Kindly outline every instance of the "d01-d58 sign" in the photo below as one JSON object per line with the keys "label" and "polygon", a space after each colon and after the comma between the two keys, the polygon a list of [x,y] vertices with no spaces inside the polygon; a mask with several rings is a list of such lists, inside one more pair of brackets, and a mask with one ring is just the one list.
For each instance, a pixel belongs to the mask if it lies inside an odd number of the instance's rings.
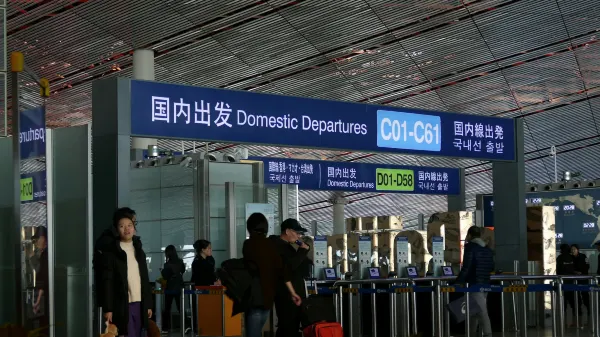
{"label": "d01-d58 sign", "polygon": [[457,114],[336,101],[332,101],[240,91],[177,85],[131,80],[131,134],[137,136],[148,136],[166,138],[193,139],[228,142],[277,145],[298,147],[373,152],[388,152],[500,160],[515,160],[514,120],[465,114]]}

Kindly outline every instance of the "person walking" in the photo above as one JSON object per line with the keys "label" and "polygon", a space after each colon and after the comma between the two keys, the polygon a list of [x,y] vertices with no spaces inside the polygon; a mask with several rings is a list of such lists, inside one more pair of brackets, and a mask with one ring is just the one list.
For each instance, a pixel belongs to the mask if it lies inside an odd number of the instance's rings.
{"label": "person walking", "polygon": [[[306,265],[309,263],[307,255],[310,249],[308,245],[300,240],[306,231],[299,223],[296,219],[287,219],[281,225],[281,234],[268,237],[274,244],[285,268],[289,269],[291,283],[295,292],[303,301],[306,297],[305,283],[304,278],[308,277]],[[301,308],[290,298],[288,289],[282,281],[276,286],[275,299],[275,305],[278,321],[276,337],[295,337],[299,335],[301,319]],[[298,245],[297,249],[292,246],[293,242]]]}
{"label": "person walking", "polygon": [[[481,238],[481,228],[472,225],[469,229],[465,238],[466,244],[464,248],[463,263],[462,267],[456,279],[456,283],[475,285],[489,285],[491,274],[494,270],[494,260],[492,251]],[[487,307],[487,293],[480,292],[470,293],[470,297],[481,310],[470,319],[470,331],[472,335],[476,336],[479,327],[484,337],[492,337],[492,329]]]}
{"label": "person walking", "polygon": [[113,235],[110,241],[106,236],[97,249],[101,252],[102,260],[101,280],[100,285],[103,294],[99,304],[103,308],[105,320],[113,324],[117,327],[120,336],[140,337],[143,330],[148,329],[148,321],[152,314],[152,297],[146,260],[146,255],[143,250],[140,238],[136,234],[135,218],[125,212],[117,211],[113,218]]}
{"label": "person walking", "polygon": [[[556,271],[557,275],[562,276],[568,276],[575,275],[575,260],[571,253],[571,249],[569,245],[565,243],[560,245],[560,254],[556,260]],[[567,305],[571,307],[574,318],[575,316],[576,310],[574,298],[574,292],[570,291],[565,291],[563,297],[564,295],[564,306],[563,310],[566,311],[567,309]],[[573,284],[573,280],[563,280],[563,284]],[[575,324],[572,323],[568,326],[572,326]]]}

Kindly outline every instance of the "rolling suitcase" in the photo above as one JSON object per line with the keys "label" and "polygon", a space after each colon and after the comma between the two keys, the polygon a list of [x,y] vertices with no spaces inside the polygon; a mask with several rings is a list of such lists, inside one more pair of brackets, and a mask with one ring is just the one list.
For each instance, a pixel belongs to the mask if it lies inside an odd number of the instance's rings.
{"label": "rolling suitcase", "polygon": [[343,337],[344,335],[342,326],[338,322],[333,323],[323,322],[321,323],[316,323],[307,327],[303,328],[303,337]]}

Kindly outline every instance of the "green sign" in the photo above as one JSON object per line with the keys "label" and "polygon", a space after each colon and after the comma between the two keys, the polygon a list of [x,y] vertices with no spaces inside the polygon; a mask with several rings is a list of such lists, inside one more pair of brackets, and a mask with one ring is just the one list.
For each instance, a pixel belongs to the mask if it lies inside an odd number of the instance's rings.
{"label": "green sign", "polygon": [[28,177],[26,178],[20,179],[20,196],[21,202],[28,201],[32,201],[34,197],[33,181],[33,177]]}
{"label": "green sign", "polygon": [[414,191],[414,186],[415,182],[414,171],[407,169],[396,169],[376,168],[376,190],[381,191],[400,191],[407,192]]}

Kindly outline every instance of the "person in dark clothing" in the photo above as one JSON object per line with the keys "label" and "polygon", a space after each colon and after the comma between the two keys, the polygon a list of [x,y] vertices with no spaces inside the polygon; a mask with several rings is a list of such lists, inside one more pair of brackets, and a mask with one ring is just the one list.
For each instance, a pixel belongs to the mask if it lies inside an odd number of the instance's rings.
{"label": "person in dark clothing", "polygon": [[250,263],[249,265],[256,267],[256,283],[252,285],[252,307],[245,312],[245,328],[247,337],[260,337],[262,334],[262,330],[267,320],[274,302],[275,296],[275,292],[279,285],[284,285],[287,289],[287,295],[296,306],[300,306],[302,299],[296,293],[291,282],[291,276],[288,268],[284,268],[283,262],[278,252],[274,242],[266,237],[268,230],[268,222],[265,216],[260,213],[252,213],[247,221],[247,229],[250,234],[250,238],[244,242],[243,249],[243,253],[244,259]]}
{"label": "person in dark clothing", "polygon": [[[576,243],[571,246],[571,254],[574,260],[574,270],[576,275],[589,275],[589,263],[588,259],[586,255],[580,252],[579,247]],[[579,300],[579,306],[578,311],[581,316],[582,311],[581,304],[582,302],[589,314],[590,310],[589,301],[589,296],[588,292],[578,292]],[[578,280],[576,284],[586,284],[589,282],[586,280]]]}
{"label": "person in dark clothing", "polygon": [[49,296],[48,253],[47,227],[41,226],[37,227],[36,231],[32,238],[35,243],[36,250],[39,252],[39,260],[37,261],[36,276],[36,280],[35,284],[37,292],[37,295],[33,304],[33,313],[36,314],[40,312],[44,312],[40,318],[40,327],[44,329],[47,333],[49,326]]}
{"label": "person in dark clothing", "polygon": [[103,234],[107,235],[98,241],[103,244],[96,247],[101,253],[102,264],[100,288],[103,295],[99,303],[104,311],[104,317],[106,321],[114,324],[119,329],[119,335],[124,336],[136,337],[141,335],[142,329],[148,329],[148,320],[152,315],[152,294],[149,282],[148,270],[146,262],[146,255],[143,250],[140,238],[135,235],[134,217],[121,212],[116,211],[112,230]]}
{"label": "person in dark clothing", "polygon": [[597,252],[597,270],[596,275],[600,275],[600,241],[598,241],[593,244],[595,245]]}
{"label": "person in dark clothing", "polygon": [[[564,276],[575,275],[575,262],[574,258],[571,254],[571,250],[569,244],[560,244],[560,254],[556,260],[557,271],[557,275]],[[567,291],[569,292],[564,292],[565,305],[564,310],[566,311],[568,305],[572,308],[573,316],[575,316],[574,292]],[[566,284],[571,284],[574,282],[571,280],[564,280],[563,283]],[[570,326],[574,325],[571,322]]]}
{"label": "person in dark clothing", "polygon": [[211,243],[206,240],[198,240],[193,244],[196,251],[196,256],[192,264],[192,274],[191,281],[197,286],[207,286],[218,285],[215,272],[215,261],[212,255],[212,250]]}
{"label": "person in dark clothing", "polygon": [[[114,243],[115,237],[118,237],[118,231],[111,225],[109,228],[105,229],[97,240],[95,244],[93,259],[94,278],[95,286],[96,303],[99,307],[103,297],[102,289],[101,285],[102,281],[103,255],[101,250],[105,247],[110,246]],[[132,219],[134,226],[137,226],[137,216],[135,211],[128,207],[118,208],[113,215],[112,223],[118,222],[117,218],[126,217]]]}
{"label": "person in dark clothing", "polygon": [[166,333],[171,329],[171,313],[173,300],[176,304],[177,309],[181,314],[181,290],[183,286],[183,275],[185,272],[185,265],[178,255],[175,246],[171,245],[166,247],[165,252],[166,261],[164,267],[161,271],[162,278],[166,281],[165,294],[165,313],[163,321],[163,332]]}
{"label": "person in dark clothing", "polygon": [[[486,285],[490,284],[490,278],[495,266],[492,251],[481,238],[481,228],[472,225],[468,231],[465,240],[467,243],[464,248],[463,263],[462,268],[457,276],[456,283],[467,283],[471,285]],[[470,321],[470,331],[476,336],[478,326],[481,330],[484,337],[492,337],[492,330],[487,308],[487,293],[479,292],[471,293],[471,298],[475,301],[481,310]]]}
{"label": "person in dark clothing", "polygon": [[[287,219],[281,225],[281,235],[273,235],[268,238],[274,243],[278,253],[282,260],[285,268],[289,268],[291,282],[295,291],[302,299],[306,298],[305,282],[304,278],[309,276],[303,267],[308,259],[307,255],[310,249],[308,245],[300,240],[302,236],[306,231],[295,219]],[[276,288],[275,299],[275,306],[278,320],[277,337],[298,337],[301,319],[301,310],[292,300],[284,283],[279,283]],[[296,250],[291,244],[294,243],[300,244]]]}

